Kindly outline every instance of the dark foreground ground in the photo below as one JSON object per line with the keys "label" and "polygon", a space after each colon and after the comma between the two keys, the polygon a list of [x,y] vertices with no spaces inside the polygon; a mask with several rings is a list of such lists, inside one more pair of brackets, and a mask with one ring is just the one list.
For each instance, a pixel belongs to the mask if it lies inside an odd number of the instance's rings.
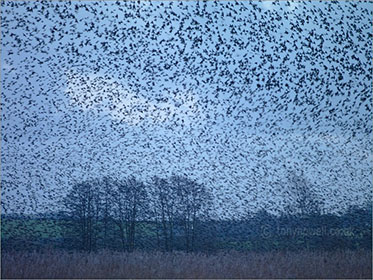
{"label": "dark foreground ground", "polygon": [[25,279],[40,278],[101,278],[220,278],[330,278],[372,278],[372,253],[366,250],[327,252],[278,252],[256,253],[241,253],[234,251],[209,255],[178,252],[171,253],[151,252],[143,252],[123,253],[108,251],[104,251],[96,253],[83,253],[52,250],[43,253],[11,252],[4,252],[2,255],[1,278],[21,278]]}

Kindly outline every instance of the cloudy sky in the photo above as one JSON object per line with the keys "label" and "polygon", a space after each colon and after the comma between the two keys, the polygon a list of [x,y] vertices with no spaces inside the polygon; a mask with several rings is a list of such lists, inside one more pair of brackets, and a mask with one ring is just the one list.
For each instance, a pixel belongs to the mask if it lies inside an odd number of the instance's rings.
{"label": "cloudy sky", "polygon": [[254,211],[262,207],[272,211],[280,210],[288,203],[287,188],[289,171],[304,177],[324,202],[326,211],[333,211],[371,199],[372,165],[372,3],[367,1],[306,1],[302,2],[242,1],[141,1],[133,2],[97,1],[1,1],[1,107],[2,125],[1,146],[2,206],[5,211],[45,212],[55,208],[56,203],[75,182],[106,176],[121,178],[132,175],[145,182],[155,175],[165,177],[175,174],[185,175],[206,185],[215,195],[215,207],[223,213]]}

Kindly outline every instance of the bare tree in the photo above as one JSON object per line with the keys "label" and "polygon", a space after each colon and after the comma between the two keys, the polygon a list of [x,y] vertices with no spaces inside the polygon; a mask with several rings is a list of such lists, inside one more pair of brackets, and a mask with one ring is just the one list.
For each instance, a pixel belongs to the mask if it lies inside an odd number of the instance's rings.
{"label": "bare tree", "polygon": [[196,228],[198,220],[202,218],[207,212],[211,203],[211,196],[203,185],[197,183],[185,177],[179,176],[172,176],[169,180],[153,177],[153,186],[154,192],[153,196],[154,216],[157,222],[157,232],[158,240],[162,236],[165,251],[172,251],[174,248],[176,235],[182,236],[184,243],[184,248],[189,251],[194,249],[196,235],[197,231]]}
{"label": "bare tree", "polygon": [[115,183],[116,182],[109,177],[104,177],[102,181],[100,182],[99,187],[101,202],[102,208],[101,206],[100,220],[102,223],[103,230],[102,233],[103,234],[102,239],[103,247],[108,247],[109,243],[109,235],[112,231],[113,219],[112,214],[113,210],[112,203],[113,191]]}
{"label": "bare tree", "polygon": [[157,228],[157,232],[158,246],[160,245],[160,236],[162,236],[165,250],[169,251],[173,249],[174,230],[174,221],[176,209],[175,200],[175,196],[174,191],[171,184],[165,179],[157,177],[153,177],[153,183],[152,181],[153,189],[152,195],[153,201],[153,213]]}
{"label": "bare tree", "polygon": [[75,184],[63,201],[68,215],[72,218],[73,224],[73,233],[77,234],[81,249],[90,251],[95,249],[97,237],[98,229],[97,223],[99,219],[101,205],[97,185],[93,182],[84,182],[79,184]]}
{"label": "bare tree", "polygon": [[194,249],[196,234],[196,228],[198,220],[206,217],[211,201],[211,197],[204,185],[198,183],[185,177],[179,176],[172,176],[170,181],[175,190],[176,196],[175,200],[176,200],[178,206],[177,211],[177,218],[179,222],[180,222],[184,232],[185,248],[188,252],[189,251]]}
{"label": "bare tree", "polygon": [[138,181],[133,177],[120,181],[115,184],[112,193],[113,206],[112,211],[113,218],[119,230],[122,242],[122,248],[132,252],[135,248],[136,232],[136,227],[140,218],[146,210],[146,202],[147,194],[146,187],[143,183]]}

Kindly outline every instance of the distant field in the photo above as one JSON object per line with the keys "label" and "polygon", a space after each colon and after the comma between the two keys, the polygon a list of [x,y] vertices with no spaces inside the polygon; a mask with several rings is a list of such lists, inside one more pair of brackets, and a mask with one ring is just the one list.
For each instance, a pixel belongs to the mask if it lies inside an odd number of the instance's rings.
{"label": "distant field", "polygon": [[2,228],[1,235],[2,239],[15,238],[23,238],[27,237],[38,238],[47,238],[51,237],[58,238],[62,237],[62,229],[63,221],[56,220],[50,219],[2,219],[1,224]]}
{"label": "distant field", "polygon": [[178,252],[172,253],[152,252],[144,253],[140,252],[126,253],[107,251],[102,251],[98,253],[83,253],[52,250],[42,253],[6,252],[2,254],[2,265],[1,278],[10,278],[26,279],[37,278],[97,278],[101,279],[108,278],[268,278],[350,278],[354,279],[361,278],[371,278],[372,273],[371,252],[362,250],[350,251],[320,252],[278,252],[256,253],[241,253],[234,251],[209,255]]}
{"label": "distant field", "polygon": [[[30,249],[43,249],[48,242],[52,247],[56,245],[56,241],[60,242],[64,237],[64,229],[67,221],[54,219],[21,219],[3,218],[1,221],[1,238],[3,249],[25,249],[26,245]],[[137,233],[151,238],[157,235],[152,229],[155,227],[146,223],[139,223],[137,226]],[[115,226],[113,230],[118,230]],[[119,240],[117,244],[120,244]]]}

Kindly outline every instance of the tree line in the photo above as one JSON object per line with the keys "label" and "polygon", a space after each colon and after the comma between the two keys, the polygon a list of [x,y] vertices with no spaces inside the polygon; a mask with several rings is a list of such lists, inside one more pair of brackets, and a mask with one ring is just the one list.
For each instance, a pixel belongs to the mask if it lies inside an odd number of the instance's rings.
{"label": "tree line", "polygon": [[93,250],[99,247],[109,247],[119,240],[123,250],[133,251],[137,242],[141,239],[141,235],[153,236],[158,248],[168,251],[175,249],[176,240],[179,247],[188,251],[193,250],[195,246],[197,223],[208,218],[209,210],[212,200],[211,194],[207,190],[205,186],[183,176],[173,176],[168,179],[154,177],[149,185],[144,184],[133,177],[117,180],[107,177],[101,180],[93,180],[81,183],[75,184],[62,202],[66,210],[64,215],[70,219],[65,235],[74,237],[75,246],[85,250]]}
{"label": "tree line", "polygon": [[204,185],[183,176],[174,175],[168,178],[154,177],[146,184],[133,177],[119,179],[108,177],[75,183],[59,202],[63,211],[31,216],[2,215],[1,223],[2,229],[2,250],[57,248],[62,249],[92,251],[103,249],[131,251],[136,250],[156,250],[171,251],[176,250],[209,252],[219,250],[238,250],[263,251],[277,249],[293,250],[302,249],[343,249],[372,248],[372,209],[371,204],[350,207],[346,213],[332,214],[323,212],[323,200],[317,194],[314,187],[300,174],[290,171],[284,190],[288,204],[279,215],[271,214],[263,208],[239,217],[224,220],[217,215],[211,191]]}

